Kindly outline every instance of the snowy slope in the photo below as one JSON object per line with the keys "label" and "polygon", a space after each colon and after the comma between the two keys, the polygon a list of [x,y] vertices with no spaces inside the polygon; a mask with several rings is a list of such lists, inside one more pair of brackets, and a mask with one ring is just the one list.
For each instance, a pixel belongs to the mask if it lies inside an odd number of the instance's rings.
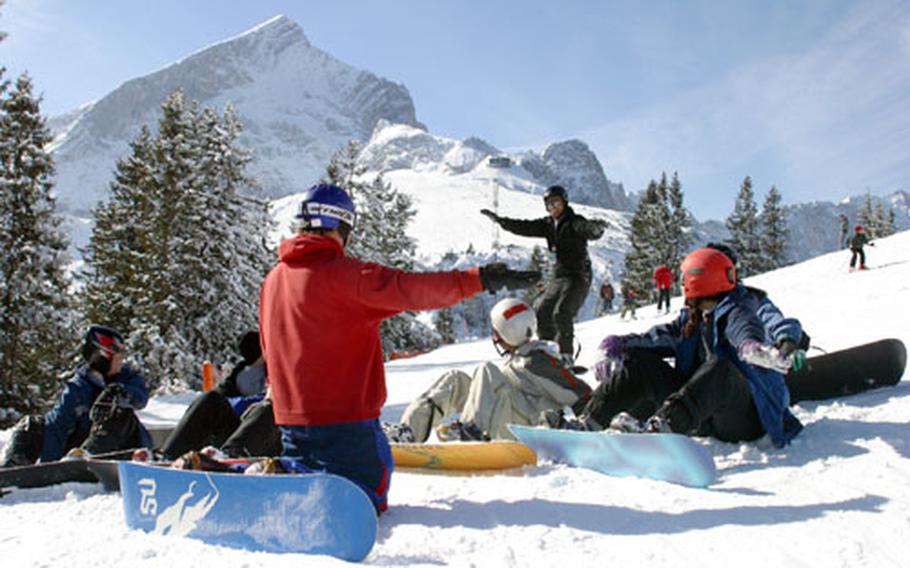
{"label": "snowy slope", "polygon": [[[906,379],[896,387],[826,402],[801,404],[794,410],[807,427],[788,449],[776,450],[765,441],[741,445],[701,440],[715,456],[720,472],[719,482],[706,491],[635,478],[614,478],[588,471],[546,464],[500,475],[449,476],[398,471],[393,478],[390,512],[381,518],[379,540],[366,564],[389,566],[679,566],[761,568],[772,566],[907,566],[910,553],[910,384]],[[337,566],[343,563],[329,559],[258,554],[208,546],[191,540],[157,538],[125,530],[119,499],[92,485],[70,484],[56,488],[22,491],[0,499],[0,550],[5,566],[264,566],[286,565]],[[881,241],[869,251],[870,272],[848,274],[846,268],[847,252],[835,253],[749,280],[769,291],[782,309],[800,318],[817,345],[829,350],[890,335],[910,344],[905,307],[910,300],[910,231]],[[383,418],[397,419],[407,402],[449,367],[468,367],[497,357],[488,340],[447,347],[418,358],[387,364],[390,395]],[[580,362],[590,364],[596,344],[605,334],[642,330],[663,320],[647,305],[634,322],[619,322],[614,315],[578,325],[584,349]],[[159,420],[177,419],[186,398],[153,401],[148,413]]]}

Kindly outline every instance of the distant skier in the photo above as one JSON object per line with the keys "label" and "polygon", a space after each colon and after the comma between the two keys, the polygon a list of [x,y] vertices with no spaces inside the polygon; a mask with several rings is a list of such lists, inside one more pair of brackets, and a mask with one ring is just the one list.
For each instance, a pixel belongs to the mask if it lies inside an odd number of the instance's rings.
{"label": "distant skier", "polygon": [[[441,440],[514,439],[506,424],[535,425],[541,411],[577,405],[579,410],[590,397],[591,387],[576,377],[560,356],[558,345],[551,341],[538,340],[534,336],[537,325],[535,314],[528,304],[515,298],[506,298],[498,302],[490,312],[494,345],[506,359],[502,364],[484,363],[476,367],[470,374],[459,369],[448,370],[426,391],[408,405],[404,412],[401,425],[384,426],[395,431],[396,441],[425,442],[434,428]],[[443,420],[457,414],[460,420],[443,424]]]}
{"label": "distant skier", "polygon": [[838,243],[837,250],[840,250],[849,246],[847,240],[849,229],[849,221],[847,216],[843,213],[839,214],[840,226],[840,238]]}
{"label": "distant skier", "polygon": [[589,220],[575,213],[569,205],[567,192],[563,187],[555,185],[548,188],[544,195],[544,203],[549,216],[532,220],[524,220],[501,217],[487,209],[482,209],[481,213],[500,225],[505,230],[521,236],[546,238],[549,250],[557,253],[553,275],[537,307],[538,337],[544,340],[555,340],[559,345],[561,353],[570,360],[573,356],[574,342],[574,318],[586,299],[592,280],[592,270],[586,241],[601,238],[608,223],[602,220]]}
{"label": "distant skier", "polygon": [[638,306],[638,293],[635,288],[628,284],[625,284],[622,289],[623,301],[623,306],[620,313],[620,320],[624,319],[627,313],[630,313],[630,319],[636,319],[636,310]]}
{"label": "distant skier", "polygon": [[661,264],[655,270],[652,277],[658,292],[658,298],[657,309],[659,313],[663,305],[665,313],[669,313],[670,307],[670,295],[674,277],[673,273],[665,264]]}
{"label": "distant skier", "polygon": [[335,185],[319,184],[305,191],[299,211],[297,235],[280,243],[278,263],[265,278],[260,295],[260,329],[262,349],[268,368],[275,419],[282,433],[283,463],[293,463],[304,469],[319,470],[344,476],[361,486],[379,511],[385,511],[393,466],[390,447],[378,420],[386,395],[383,353],[379,330],[381,321],[405,310],[422,310],[446,307],[485,291],[524,288],[540,279],[540,272],[516,272],[500,262],[474,268],[431,273],[412,273],[369,263],[344,255],[357,217],[354,204],[347,191]]}
{"label": "distant skier", "polygon": [[86,332],[81,352],[84,362],[75,371],[75,376],[65,383],[64,389],[53,408],[43,416],[25,416],[15,426],[0,463],[0,468],[31,464],[38,460],[45,462],[58,460],[73,449],[92,454],[142,447],[152,448],[151,436],[139,421],[134,411],[145,407],[149,393],[144,377],[124,361],[123,336],[114,329],[94,324]]}
{"label": "distant skier", "polygon": [[600,301],[601,299],[600,309],[598,315],[602,315],[606,313],[612,313],[613,309],[613,302],[615,295],[614,287],[609,280],[604,280],[604,281],[600,289]]}
{"label": "distant skier", "polygon": [[855,230],[855,234],[849,239],[849,247],[851,252],[850,269],[851,273],[855,269],[857,258],[859,258],[859,270],[866,270],[865,261],[864,245],[875,246],[868,238],[862,225],[856,225]]}

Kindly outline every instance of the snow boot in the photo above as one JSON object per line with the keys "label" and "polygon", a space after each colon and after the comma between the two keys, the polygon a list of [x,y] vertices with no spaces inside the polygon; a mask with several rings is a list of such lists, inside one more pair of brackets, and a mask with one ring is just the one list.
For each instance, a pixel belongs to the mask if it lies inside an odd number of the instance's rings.
{"label": "snow boot", "polygon": [[407,424],[401,423],[382,422],[381,425],[382,429],[390,443],[417,443],[416,437],[411,427]]}
{"label": "snow boot", "polygon": [[442,442],[459,441],[489,441],[492,439],[487,432],[483,432],[476,424],[469,422],[463,423],[459,421],[446,424],[440,424],[436,430],[437,436]]}

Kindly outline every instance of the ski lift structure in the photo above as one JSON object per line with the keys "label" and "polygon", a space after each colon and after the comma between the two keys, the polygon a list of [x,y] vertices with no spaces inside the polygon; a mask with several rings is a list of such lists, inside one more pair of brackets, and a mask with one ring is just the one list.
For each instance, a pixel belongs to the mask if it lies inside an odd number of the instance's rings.
{"label": "ski lift structure", "polygon": [[491,156],[488,160],[488,165],[493,168],[509,168],[513,165],[510,157],[506,156]]}

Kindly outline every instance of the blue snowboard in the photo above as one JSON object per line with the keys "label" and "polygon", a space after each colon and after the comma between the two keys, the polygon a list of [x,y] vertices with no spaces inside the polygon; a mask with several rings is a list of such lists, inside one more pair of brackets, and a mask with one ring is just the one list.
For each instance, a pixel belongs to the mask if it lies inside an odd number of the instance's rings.
{"label": "blue snowboard", "polygon": [[280,475],[247,475],[173,469],[125,461],[119,465],[120,484],[127,526],[152,533],[195,538],[211,544],[268,552],[296,552],[327,555],[350,561],[360,561],[368,555],[376,539],[377,518],[373,503],[358,486],[343,477],[324,473]]}
{"label": "blue snowboard", "polygon": [[704,487],[715,481],[717,475],[714,461],[708,450],[688,437],[678,434],[629,434],[606,432],[590,432],[536,428],[509,424],[509,428],[520,441],[533,449],[540,459],[591,469],[611,475],[644,477],[697,487]]}

